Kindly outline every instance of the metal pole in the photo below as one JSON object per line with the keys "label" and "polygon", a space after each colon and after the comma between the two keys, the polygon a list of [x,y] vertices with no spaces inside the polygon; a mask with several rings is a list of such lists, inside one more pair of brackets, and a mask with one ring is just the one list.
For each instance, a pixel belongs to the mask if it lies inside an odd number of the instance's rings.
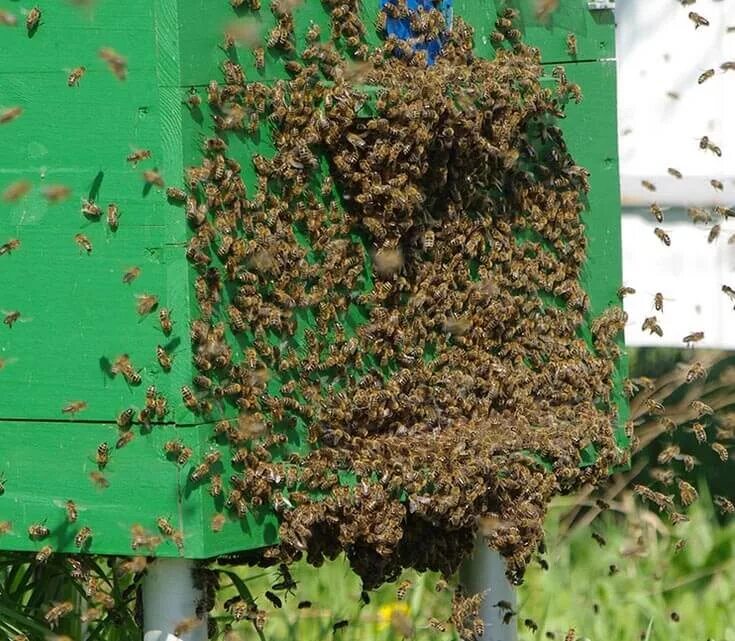
{"label": "metal pole", "polygon": [[197,600],[201,597],[201,593],[194,588],[192,574],[193,562],[185,559],[159,559],[149,565],[143,586],[144,641],[207,641],[207,623],[205,619],[195,629],[181,637],[174,635],[174,629],[185,620],[194,621]]}
{"label": "metal pole", "polygon": [[486,593],[482,602],[479,614],[485,625],[485,638],[495,641],[517,641],[517,617],[513,617],[508,624],[503,623],[503,617],[507,610],[497,606],[500,601],[506,601],[516,612],[516,591],[507,579],[505,573],[506,568],[504,559],[495,551],[488,548],[482,536],[478,536],[472,556],[463,565],[460,572],[460,579],[468,594]]}

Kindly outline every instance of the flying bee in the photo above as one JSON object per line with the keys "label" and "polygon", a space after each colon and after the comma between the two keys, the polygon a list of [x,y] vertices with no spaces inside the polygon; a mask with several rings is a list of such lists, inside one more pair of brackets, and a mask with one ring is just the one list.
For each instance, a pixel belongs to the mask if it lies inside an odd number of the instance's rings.
{"label": "flying bee", "polygon": [[434,617],[430,617],[427,622],[430,627],[440,632],[446,632],[446,625],[439,620]]}
{"label": "flying bee", "polygon": [[729,458],[729,453],[726,447],[719,443],[716,442],[711,445],[711,449],[716,453],[722,462],[727,462]]}
{"label": "flying bee", "polygon": [[119,226],[119,210],[118,206],[114,203],[109,203],[107,210],[107,223],[109,227],[112,231],[116,231]]}
{"label": "flying bee", "polygon": [[129,154],[125,160],[135,166],[140,162],[146,159],[151,158],[151,151],[147,149],[136,149]]}
{"label": "flying bee", "polygon": [[99,489],[105,489],[109,487],[109,483],[108,479],[104,475],[104,474],[98,471],[92,471],[89,475],[91,482]]}
{"label": "flying bee", "polygon": [[54,204],[58,203],[68,198],[71,193],[71,189],[64,185],[50,185],[41,189],[41,192],[44,197],[49,203]]}
{"label": "flying bee", "polygon": [[662,229],[657,226],[654,230],[655,235],[664,243],[667,247],[671,245],[671,241],[670,236]]}
{"label": "flying bee", "polygon": [[714,242],[719,236],[721,232],[721,224],[715,224],[710,230],[708,237],[708,243]]}
{"label": "flying bee", "polygon": [[712,179],[711,178],[710,183],[713,188],[718,191],[722,191],[724,190],[724,186],[722,182],[716,179]]}
{"label": "flying bee", "polygon": [[705,427],[702,423],[695,422],[692,426],[692,430],[698,443],[704,443],[707,439],[707,435]]}
{"label": "flying bee", "polygon": [[[14,311],[3,311],[4,315],[3,320],[3,324],[7,324],[10,329],[17,322],[21,319],[21,312],[16,310]],[[25,322],[24,320],[20,322]]]}
{"label": "flying bee", "polygon": [[28,527],[27,531],[30,538],[35,539],[41,539],[49,536],[50,532],[49,528],[43,523],[38,523],[32,524]]}
{"label": "flying bee", "polygon": [[166,351],[162,345],[158,345],[156,351],[157,359],[161,367],[165,371],[170,371],[172,365],[172,361],[170,355]]}
{"label": "flying bee", "polygon": [[652,214],[657,221],[657,222],[662,223],[664,219],[663,209],[655,203],[650,204],[650,210]]}
{"label": "flying bee", "polygon": [[715,70],[711,68],[702,73],[698,78],[698,84],[702,84],[706,81],[711,78],[715,75]]}
{"label": "flying bee", "polygon": [[141,267],[134,266],[125,271],[122,278],[122,282],[125,284],[129,284],[139,277],[141,273]]}
{"label": "flying bee", "polygon": [[413,583],[409,580],[404,580],[399,584],[396,592],[396,596],[397,600],[401,600],[405,599],[407,592],[411,587]]}
{"label": "flying bee", "polygon": [[656,187],[655,184],[647,180],[641,180],[641,185],[646,189],[650,191],[656,191]]}
{"label": "flying bee", "polygon": [[636,290],[634,288],[625,286],[622,286],[618,289],[617,293],[618,297],[622,300],[625,296],[635,294]]}
{"label": "flying bee", "polygon": [[730,514],[735,513],[735,506],[730,500],[722,496],[716,495],[713,497],[713,501],[720,511],[721,514]]}
{"label": "flying bee", "polygon": [[732,300],[730,301],[735,301],[735,289],[727,285],[722,285],[722,291]]}
{"label": "flying bee", "polygon": [[175,534],[175,530],[168,520],[164,516],[159,516],[156,520],[156,524],[160,532],[165,536],[172,536]]}
{"label": "flying bee", "polygon": [[690,384],[695,381],[706,376],[706,370],[701,362],[695,362],[688,370],[686,376],[686,382]]}
{"label": "flying bee", "polygon": [[78,510],[75,502],[71,500],[67,500],[64,504],[65,512],[66,510],[67,520],[69,523],[73,523],[77,521],[78,515]]}
{"label": "flying bee", "polygon": [[92,536],[92,531],[90,527],[84,526],[79,531],[76,535],[74,539],[75,545],[81,549],[85,547],[89,542]]}
{"label": "flying bee", "polygon": [[127,60],[115,50],[109,47],[104,47],[99,50],[98,55],[103,61],[107,63],[108,68],[111,72],[118,80],[123,81],[127,78]]}
{"label": "flying bee", "polygon": [[[26,180],[19,180],[10,184],[2,193],[2,199],[6,202],[15,202],[19,200],[29,193],[32,187],[31,182]],[[1,120],[1,113],[0,118]]]}
{"label": "flying bee", "polygon": [[6,124],[16,119],[21,116],[23,112],[23,108],[19,107],[11,107],[0,111],[0,124]]}
{"label": "flying bee", "polygon": [[74,604],[70,601],[65,602],[55,603],[46,613],[44,616],[45,620],[51,628],[55,628],[58,624],[59,620],[74,611]]}
{"label": "flying bee", "polygon": [[695,30],[702,26],[709,26],[709,22],[706,18],[693,11],[688,14],[689,19],[695,24]]}
{"label": "flying bee", "polygon": [[662,294],[663,293],[657,292],[654,297],[654,306],[657,312],[658,311],[663,312],[664,302],[664,298]]}
{"label": "flying bee", "polygon": [[140,294],[136,296],[137,301],[136,308],[137,313],[142,316],[149,314],[158,306],[158,298],[156,295],[148,294]]}
{"label": "flying bee", "polygon": [[109,461],[109,446],[107,442],[103,442],[98,445],[96,450],[96,454],[95,461],[99,469],[102,470],[106,467]]}
{"label": "flying bee", "polygon": [[687,344],[687,347],[691,347],[693,343],[699,342],[704,339],[704,332],[700,331],[696,331],[698,332],[693,332],[685,336],[682,341]]}
{"label": "flying bee", "polygon": [[683,174],[678,170],[674,168],[668,168],[668,173],[672,176],[678,179],[682,179],[683,178]]}
{"label": "flying bee", "polygon": [[71,414],[73,416],[77,413],[86,409],[88,404],[84,401],[74,401],[69,403],[62,408],[62,412]]}
{"label": "flying bee", "polygon": [[88,254],[92,252],[93,247],[91,242],[87,236],[81,233],[79,233],[74,236],[74,240],[79,247],[87,252]]}
{"label": "flying bee", "polygon": [[150,169],[142,172],[142,177],[145,182],[149,185],[154,186],[161,188],[165,187],[165,183],[163,178],[159,171],[155,169]]}
{"label": "flying bee", "polygon": [[711,407],[703,402],[698,400],[695,400],[690,403],[690,407],[695,413],[697,418],[701,418],[706,415],[713,415],[714,411]]}
{"label": "flying bee", "polygon": [[68,76],[67,83],[69,87],[78,86],[81,79],[86,71],[86,67],[80,66],[75,68],[70,72]]}
{"label": "flying bee", "polygon": [[35,557],[36,562],[40,564],[45,564],[51,557],[54,551],[53,546],[47,545],[41,548],[38,552]]}
{"label": "flying bee", "polygon": [[134,432],[130,431],[122,432],[116,442],[115,447],[117,449],[121,449],[131,442],[134,437]]}

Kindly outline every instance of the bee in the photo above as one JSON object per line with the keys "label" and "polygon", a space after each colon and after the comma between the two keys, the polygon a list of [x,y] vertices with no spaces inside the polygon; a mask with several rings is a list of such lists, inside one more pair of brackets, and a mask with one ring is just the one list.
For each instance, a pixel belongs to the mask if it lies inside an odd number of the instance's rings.
{"label": "bee", "polygon": [[82,249],[85,250],[88,254],[92,252],[93,248],[92,244],[88,237],[81,233],[79,233],[74,236],[75,243]]}
{"label": "bee", "polygon": [[164,418],[167,412],[167,400],[162,396],[157,396],[154,409],[156,417],[160,420]]}
{"label": "bee", "polygon": [[155,168],[150,170],[145,170],[142,174],[143,179],[148,185],[155,186],[161,188],[165,187],[165,183],[161,174]]}
{"label": "bee", "polygon": [[110,369],[112,374],[117,375],[118,373],[123,375],[127,382],[133,385],[139,385],[141,382],[141,378],[137,371],[134,368],[127,354],[122,355],[117,357]]}
{"label": "bee", "polygon": [[7,26],[17,26],[17,17],[14,15],[4,10],[0,10],[0,25]]}
{"label": "bee", "polygon": [[655,235],[664,243],[667,247],[671,245],[671,241],[670,236],[662,229],[657,226],[654,230]]}
{"label": "bee", "polygon": [[193,469],[190,475],[190,478],[193,483],[197,483],[203,479],[210,471],[210,467],[208,463],[204,462]]}
{"label": "bee", "polygon": [[223,489],[221,475],[217,474],[213,474],[210,478],[210,485],[209,492],[212,497],[217,497],[221,495]]}
{"label": "bee", "polygon": [[140,294],[136,296],[137,301],[136,308],[137,313],[142,316],[149,314],[158,306],[158,298],[156,295],[148,294]]}
{"label": "bee", "polygon": [[618,289],[617,294],[620,299],[623,299],[625,296],[635,294],[636,290],[635,289],[631,287],[622,286]]}
{"label": "bee", "polygon": [[96,450],[96,454],[95,461],[99,469],[102,470],[105,468],[109,461],[109,446],[107,442],[103,442],[98,445]]}
{"label": "bee", "polygon": [[693,486],[682,479],[679,479],[678,486],[682,503],[686,508],[696,501],[698,497],[698,492]]}
{"label": "bee", "polygon": [[706,18],[693,11],[688,14],[689,19],[695,24],[695,30],[702,26],[709,26],[709,22]]}
{"label": "bee", "polygon": [[165,536],[173,536],[176,531],[167,519],[163,516],[159,516],[156,520],[156,524],[160,532]]}
{"label": "bee", "polygon": [[722,285],[722,291],[732,300],[730,301],[735,301],[735,289],[727,285]]}
{"label": "bee", "polygon": [[38,552],[35,557],[36,562],[40,564],[45,564],[51,557],[54,551],[53,546],[47,545],[41,548]]}
{"label": "bee", "polygon": [[12,531],[12,522],[7,520],[3,520],[5,521],[0,521],[0,536],[6,535]]}
{"label": "bee", "polygon": [[78,86],[81,79],[86,71],[86,67],[80,66],[73,69],[68,76],[67,83],[69,87]]}
{"label": "bee", "polygon": [[5,254],[9,254],[20,247],[21,243],[19,239],[12,238],[0,246],[0,256]]}
{"label": "bee", "polygon": [[193,616],[180,620],[174,627],[173,633],[175,637],[181,637],[190,633],[202,625],[204,621],[197,616]]}
{"label": "bee", "polygon": [[151,151],[147,149],[136,149],[129,154],[125,160],[135,166],[140,162],[147,159],[151,159]]}
{"label": "bee", "polygon": [[6,202],[15,202],[21,199],[31,190],[32,184],[26,180],[20,180],[12,183],[2,192],[2,199]]}
{"label": "bee", "polygon": [[102,211],[99,206],[96,205],[93,200],[82,199],[82,203],[81,210],[82,214],[88,217],[93,218],[100,218]]}
{"label": "bee", "polygon": [[4,474],[0,476],[0,496],[2,496],[5,492],[5,479]]}
{"label": "bee", "polygon": [[105,489],[109,487],[109,483],[108,479],[104,475],[104,474],[98,471],[92,471],[89,476],[92,483],[99,489]]}
{"label": "bee", "polygon": [[126,59],[113,49],[109,47],[105,47],[100,49],[98,54],[101,59],[107,63],[109,69],[118,80],[123,81],[127,78],[127,63]]}
{"label": "bee", "polygon": [[243,333],[246,329],[246,323],[240,311],[233,305],[228,305],[227,311],[230,323],[231,328],[234,333]]}
{"label": "bee", "polygon": [[721,157],[722,153],[721,148],[713,143],[707,136],[703,136],[700,140],[699,145],[700,149],[712,151],[716,156]]}
{"label": "bee", "polygon": [[265,69],[265,49],[262,47],[257,47],[252,50],[254,58],[254,62],[256,69],[261,70]]}
{"label": "bee", "polygon": [[62,185],[50,185],[42,188],[41,192],[44,197],[49,203],[54,204],[58,203],[68,198],[71,194],[71,190],[69,187]]}
{"label": "bee", "polygon": [[195,87],[191,87],[189,91],[185,102],[192,111],[199,109],[202,101]]}
{"label": "bee", "polygon": [[271,603],[274,607],[278,608],[282,608],[282,601],[277,595],[267,589],[264,594],[264,595]]}
{"label": "bee", "polygon": [[131,442],[134,437],[134,433],[131,431],[125,431],[127,432],[122,432],[116,442],[115,449],[121,449]]}
{"label": "bee", "polygon": [[659,292],[655,294],[654,299],[654,306],[657,312],[658,311],[663,312],[663,303],[664,299],[662,293]]}
{"label": "bee", "polygon": [[50,532],[49,528],[43,523],[36,523],[30,525],[27,530],[29,537],[33,539],[41,539],[49,536]]}
{"label": "bee", "polygon": [[641,185],[646,189],[650,191],[656,191],[656,185],[651,182],[647,180],[641,180]]}
{"label": "bee", "polygon": [[21,116],[23,112],[23,108],[15,106],[17,107],[11,107],[0,111],[0,124],[6,124],[16,119]]}
{"label": "bee", "polygon": [[687,344],[687,347],[691,347],[693,343],[699,342],[704,339],[704,332],[700,331],[696,331],[698,332],[693,332],[683,337],[682,341]]}
{"label": "bee", "polygon": [[74,539],[75,545],[81,549],[85,547],[89,542],[92,536],[92,531],[88,526],[83,526],[76,535]]}
{"label": "bee", "polygon": [[125,284],[129,284],[139,277],[142,271],[140,267],[134,266],[125,271],[122,278],[122,282]]}
{"label": "bee", "polygon": [[713,501],[720,511],[721,514],[730,514],[735,513],[735,506],[730,500],[722,496],[716,495],[713,497]]}
{"label": "bee", "polygon": [[615,564],[610,564],[608,570],[608,576],[613,576],[619,572],[619,567]]}
{"label": "bee", "polygon": [[168,336],[172,331],[172,322],[170,314],[170,309],[166,308],[161,308],[159,311],[159,322],[162,330],[164,334]]}
{"label": "bee", "polygon": [[432,628],[440,632],[446,632],[446,625],[439,620],[434,617],[430,617],[428,620],[428,625]]}
{"label": "bee", "polygon": [[158,345],[156,351],[157,359],[161,367],[165,371],[170,371],[172,365],[172,361],[170,355],[166,351],[162,345]]}
{"label": "bee", "polygon": [[179,202],[185,202],[187,199],[187,194],[184,190],[174,186],[166,188],[166,194],[168,199]]}
{"label": "bee", "polygon": [[671,462],[675,457],[679,455],[680,451],[680,447],[676,444],[672,444],[663,449],[658,455],[657,460],[661,465]]}
{"label": "bee", "polygon": [[715,224],[711,229],[708,235],[708,243],[712,243],[719,237],[721,230],[721,224]]}
{"label": "bee", "polygon": [[652,203],[650,206],[651,213],[654,217],[659,223],[663,222],[664,218],[663,211],[656,203]]}
{"label": "bee", "polygon": [[690,407],[696,414],[698,419],[706,415],[713,415],[714,411],[711,407],[703,402],[698,400],[695,400],[690,402]]}
{"label": "bee", "polygon": [[706,81],[711,78],[715,75],[715,70],[713,69],[709,69],[704,72],[698,77],[698,84],[702,84]]}
{"label": "bee", "polygon": [[663,331],[660,325],[659,325],[655,316],[645,318],[642,327],[642,331],[650,330],[649,331],[651,335],[656,334],[663,337]]}
{"label": "bee", "polygon": [[78,510],[76,504],[71,500],[67,500],[64,504],[68,522],[73,524],[77,520],[78,516]]}
{"label": "bee", "polygon": [[683,178],[683,174],[678,170],[674,168],[668,168],[668,173],[672,176],[678,179],[682,179]]}
{"label": "bee", "polygon": [[722,462],[727,462],[729,458],[729,453],[726,447],[719,443],[716,442],[711,445],[711,449],[716,453]]}
{"label": "bee", "polygon": [[181,390],[183,403],[189,410],[194,411],[198,408],[198,402],[196,398],[190,388],[186,386],[182,386]]}
{"label": "bee", "polygon": [[21,315],[20,311],[11,311],[5,313],[3,320],[3,324],[7,324],[9,328],[12,328],[13,324],[19,320]]}
{"label": "bee", "polygon": [[177,459],[177,463],[180,465],[184,465],[188,462],[191,457],[193,453],[192,449],[188,447],[182,447]]}
{"label": "bee", "polygon": [[701,362],[695,362],[688,370],[686,376],[686,382],[689,384],[695,381],[706,376],[706,371],[704,367]]}
{"label": "bee", "polygon": [[44,616],[44,618],[51,628],[55,628],[58,624],[59,620],[74,611],[73,603],[70,600],[69,601],[56,603],[48,610]]}
{"label": "bee", "polygon": [[62,408],[62,412],[71,414],[72,416],[81,411],[87,410],[87,403],[84,401],[74,401],[69,403]]}
{"label": "bee", "polygon": [[412,587],[412,582],[409,580],[404,580],[399,584],[396,592],[396,596],[397,600],[402,600],[406,597],[407,591]]}
{"label": "bee", "polygon": [[109,203],[107,210],[107,223],[109,227],[112,231],[116,231],[119,226],[119,210],[118,206],[114,203]]}
{"label": "bee", "polygon": [[720,65],[720,69],[725,72],[730,71],[735,71],[735,61],[727,61],[725,62],[724,62]]}
{"label": "bee", "polygon": [[713,188],[718,191],[722,191],[724,190],[724,186],[722,182],[718,180],[714,179],[710,179],[710,183]]}
{"label": "bee", "polygon": [[117,416],[116,421],[117,426],[121,429],[127,429],[131,425],[134,414],[134,410],[131,408],[129,408],[124,410]]}

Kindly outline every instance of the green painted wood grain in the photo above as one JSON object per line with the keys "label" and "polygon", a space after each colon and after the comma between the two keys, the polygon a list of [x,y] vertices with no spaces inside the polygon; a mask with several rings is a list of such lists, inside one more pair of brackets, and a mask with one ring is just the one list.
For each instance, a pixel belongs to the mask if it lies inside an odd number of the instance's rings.
{"label": "green painted wood grain", "polygon": [[[183,407],[178,389],[193,377],[187,325],[194,311],[191,293],[192,272],[182,253],[188,231],[180,208],[169,205],[160,189],[143,194],[142,169],[157,167],[169,184],[180,184],[184,167],[198,162],[200,138],[213,132],[208,115],[198,122],[182,103],[188,89],[220,76],[222,29],[235,15],[223,0],[130,0],[124,4],[101,0],[87,11],[59,1],[44,7],[44,20],[33,39],[20,27],[0,31],[0,107],[22,105],[23,117],[0,128],[0,190],[19,178],[33,181],[33,193],[17,203],[0,202],[0,243],[13,236],[22,240],[20,251],[0,257],[0,309],[19,309],[30,321],[0,328],[0,355],[8,364],[0,373],[0,478],[6,478],[6,494],[0,498],[0,520],[13,520],[13,533],[0,538],[0,548],[37,551],[47,541],[31,542],[25,528],[32,522],[45,520],[53,532],[48,541],[58,550],[72,552],[75,528],[64,523],[63,501],[72,497],[80,507],[79,524],[93,528],[90,553],[130,554],[130,526],[137,523],[154,532],[156,516],[166,516],[184,532],[184,555],[195,559],[272,544],[277,540],[277,517],[267,509],[239,521],[230,516],[221,534],[211,533],[211,518],[222,506],[208,494],[208,484],[193,485],[187,475],[211,447],[220,447],[227,461],[227,447],[209,441],[210,428]],[[584,215],[589,237],[589,261],[584,277],[594,314],[615,303],[621,276],[615,109],[615,65],[594,60],[612,56],[613,29],[609,14],[588,15],[581,0],[562,0],[560,12],[548,26],[533,25],[525,5],[520,5],[527,39],[542,48],[545,62],[569,61],[564,40],[569,30],[577,32],[580,58],[594,61],[565,64],[571,81],[580,82],[587,97],[581,105],[570,105],[563,126],[572,155],[591,171],[589,209]],[[98,491],[88,479],[98,443],[116,441],[115,415],[127,406],[142,408],[145,387],[153,383],[170,401],[169,423],[137,436],[129,446],[114,452],[105,472],[111,487]],[[498,7],[492,2],[455,0],[455,11],[476,27],[478,53],[492,56],[487,40]],[[122,212],[119,231],[111,233],[103,222],[88,222],[78,208],[101,171],[98,202],[117,202]],[[142,319],[135,313],[135,293],[152,292],[174,311],[175,333],[166,340],[154,315]],[[141,370],[143,383],[138,389],[105,375],[100,360],[126,352]],[[249,160],[253,152],[272,154],[266,136],[258,143],[230,135],[230,153],[243,164],[245,181],[252,190],[256,181]],[[269,52],[264,72],[255,71],[250,50],[234,52],[250,80],[285,78],[281,56]],[[297,10],[297,46],[304,48],[304,33],[313,19],[327,36],[330,24],[319,2],[308,0]],[[105,45],[128,57],[130,75],[124,84],[113,77],[96,54]],[[191,461],[181,468],[163,456],[163,442],[179,437],[195,450]],[[49,205],[40,195],[41,186],[59,183],[71,186],[74,195],[64,203]],[[155,345],[174,340],[174,370],[165,375],[155,360]],[[134,147],[151,148],[154,158],[133,169],[124,159]],[[59,411],[66,402],[79,399],[89,402],[89,409],[72,420]],[[68,70],[83,63],[89,70],[77,88],[66,87]],[[95,248],[89,257],[74,246],[73,234],[87,233]],[[121,284],[122,271],[134,265],[142,267],[141,277],[130,286]],[[274,22],[266,5],[258,17],[265,35]],[[167,541],[155,553],[169,557],[181,553]],[[378,5],[364,2],[364,17],[371,22]],[[295,450],[303,447],[298,431],[291,435]],[[221,468],[224,479],[233,471],[228,461]]]}

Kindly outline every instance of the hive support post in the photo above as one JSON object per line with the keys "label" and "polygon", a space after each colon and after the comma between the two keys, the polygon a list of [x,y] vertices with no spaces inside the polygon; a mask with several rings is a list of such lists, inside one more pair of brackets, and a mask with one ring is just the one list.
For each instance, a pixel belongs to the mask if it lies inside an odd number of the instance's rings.
{"label": "hive support post", "polygon": [[206,641],[207,637],[206,619],[192,631],[180,638],[174,634],[175,627],[184,620],[196,616],[195,612],[197,600],[201,597],[201,592],[195,589],[192,575],[193,561],[182,559],[166,559],[157,560],[149,566],[143,585],[144,641]]}
{"label": "hive support post", "polygon": [[484,593],[484,598],[481,604],[479,614],[484,623],[485,629],[484,637],[493,641],[517,641],[517,618],[513,617],[509,624],[503,624],[503,616],[506,611],[494,605],[501,601],[507,601],[516,611],[516,591],[506,577],[506,564],[500,554],[488,547],[482,537],[478,535],[472,556],[464,562],[460,572],[461,583],[468,594]]}

